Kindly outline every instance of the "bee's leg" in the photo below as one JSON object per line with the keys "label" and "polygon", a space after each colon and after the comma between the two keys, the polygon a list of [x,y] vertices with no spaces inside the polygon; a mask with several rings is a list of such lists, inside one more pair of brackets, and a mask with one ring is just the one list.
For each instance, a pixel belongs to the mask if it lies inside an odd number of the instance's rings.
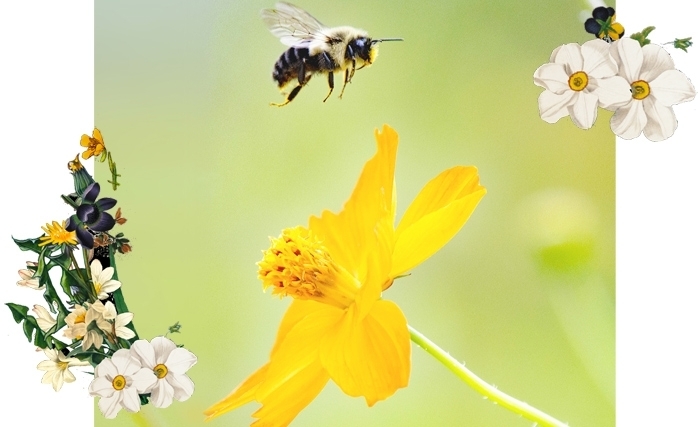
{"label": "bee's leg", "polygon": [[311,78],[306,78],[305,73],[305,61],[302,61],[300,65],[298,76],[297,75],[298,84],[288,95],[283,103],[272,103],[269,105],[280,107],[284,106],[291,102],[297,95],[301,89]]}
{"label": "bee's leg", "polygon": [[330,96],[334,88],[334,76],[332,71],[328,72],[328,84],[330,89],[327,95],[324,99],[323,102],[325,102]]}
{"label": "bee's leg", "polygon": [[345,71],[344,83],[339,97],[341,100],[346,86],[350,79],[351,77],[350,70],[349,68],[345,70]]}
{"label": "bee's leg", "polygon": [[352,62],[352,66],[350,74],[348,80],[348,84],[354,76],[354,75],[356,68],[356,62],[354,58],[353,58]]}

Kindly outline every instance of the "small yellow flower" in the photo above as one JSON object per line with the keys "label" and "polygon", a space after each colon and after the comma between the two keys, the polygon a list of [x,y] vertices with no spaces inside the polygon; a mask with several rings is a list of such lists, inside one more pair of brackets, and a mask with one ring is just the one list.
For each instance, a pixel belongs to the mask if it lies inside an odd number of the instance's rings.
{"label": "small yellow flower", "polygon": [[39,246],[45,246],[51,244],[60,245],[64,244],[73,245],[77,245],[77,240],[75,231],[66,231],[66,222],[65,220],[60,224],[55,221],[42,227],[42,229],[46,234],[38,239],[40,240]]}
{"label": "small yellow flower", "polygon": [[91,137],[84,133],[81,138],[80,145],[87,148],[82,154],[83,159],[87,159],[94,156],[96,157],[100,155],[105,149],[103,138],[100,131],[96,128],[95,128]]}
{"label": "small yellow flower", "polygon": [[308,226],[285,229],[264,254],[258,274],[265,288],[273,288],[273,294],[294,297],[293,301],[281,323],[269,362],[244,381],[228,396],[205,411],[208,420],[254,400],[263,405],[252,415],[258,419],[253,426],[286,426],[312,401],[331,378],[348,396],[363,396],[369,406],[392,395],[397,389],[407,386],[410,369],[410,338],[406,319],[397,304],[381,298],[382,292],[390,287],[396,278],[402,276],[428,258],[448,242],[466,222],[486,191],[480,184],[476,168],[460,166],[445,170],[427,184],[408,208],[398,226],[394,227],[396,204],[394,174],[398,136],[393,129],[385,125],[382,131],[375,132],[378,148],[376,155],[366,163],[352,195],[339,214],[324,210],[320,217],[311,216]]}

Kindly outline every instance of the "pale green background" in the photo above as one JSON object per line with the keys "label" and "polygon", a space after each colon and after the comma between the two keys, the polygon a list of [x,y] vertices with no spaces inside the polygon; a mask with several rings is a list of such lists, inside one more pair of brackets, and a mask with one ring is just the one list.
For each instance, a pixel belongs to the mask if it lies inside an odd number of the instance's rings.
{"label": "pale green background", "polygon": [[[173,337],[199,357],[189,374],[197,386],[193,398],[165,409],[144,408],[155,425],[202,425],[203,411],[266,361],[278,324],[289,302],[262,293],[255,266],[271,237],[327,208],[337,212],[350,194],[364,162],[375,153],[373,130],[387,122],[400,134],[396,179],[400,214],[430,177],[455,164],[476,165],[488,193],[464,228],[448,245],[383,295],[399,304],[411,324],[448,350],[486,381],[573,426],[614,426],[614,137],[609,128],[610,113],[601,110],[593,130],[581,131],[567,117],[552,126],[539,119],[533,73],[559,44],[590,40],[579,20],[581,3],[500,1],[396,2],[306,0],[299,4],[328,26],[353,24],[376,37],[404,37],[404,43],[382,43],[376,64],[357,73],[340,101],[336,94],[323,103],[327,88],[324,77],[314,78],[292,104],[279,110],[267,104],[283,100],[271,78],[272,66],[285,47],[269,33],[259,18],[260,9],[273,6],[272,1],[128,1],[95,3],[95,119],[120,170],[122,186],[113,194],[129,223],[119,228],[132,240],[134,252],[117,258],[120,280],[140,336],[151,339],[179,320],[183,331]],[[529,422],[481,398],[415,345],[409,386],[369,410],[362,399],[346,397],[332,382],[292,423],[296,426],[531,426]],[[257,404],[250,404],[208,423],[211,427],[248,425]],[[96,412],[96,426],[134,425],[126,412],[109,422]],[[562,245],[549,251],[552,263],[540,263],[542,246]],[[106,164],[96,165],[99,180],[107,180]]]}

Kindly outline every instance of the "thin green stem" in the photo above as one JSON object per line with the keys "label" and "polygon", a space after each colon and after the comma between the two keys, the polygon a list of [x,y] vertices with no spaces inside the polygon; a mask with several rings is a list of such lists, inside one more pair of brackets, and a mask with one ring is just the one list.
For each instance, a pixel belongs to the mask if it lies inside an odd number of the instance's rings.
{"label": "thin green stem", "polygon": [[487,383],[460,363],[446,352],[415,329],[409,326],[411,340],[434,357],[444,365],[458,377],[483,396],[527,419],[536,422],[538,426],[547,427],[566,427],[566,424],[535,408],[506,394],[495,387]]}

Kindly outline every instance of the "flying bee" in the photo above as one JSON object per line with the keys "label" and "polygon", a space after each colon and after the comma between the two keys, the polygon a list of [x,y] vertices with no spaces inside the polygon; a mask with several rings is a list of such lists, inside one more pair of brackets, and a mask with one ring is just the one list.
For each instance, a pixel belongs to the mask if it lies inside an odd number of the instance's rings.
{"label": "flying bee", "polygon": [[378,43],[385,41],[401,41],[401,38],[371,39],[366,31],[347,26],[327,28],[307,12],[289,3],[278,2],[275,9],[264,9],[261,14],[263,20],[273,35],[279,38],[282,43],[290,47],[283,53],[275,64],[273,72],[273,78],[281,89],[296,79],[297,84],[281,104],[274,103],[270,105],[283,106],[291,102],[316,73],[327,73],[329,91],[323,102],[329,98],[334,88],[334,72],[345,71],[340,98],[342,98],[346,85],[352,81],[355,71],[372,64],[377,55]]}

